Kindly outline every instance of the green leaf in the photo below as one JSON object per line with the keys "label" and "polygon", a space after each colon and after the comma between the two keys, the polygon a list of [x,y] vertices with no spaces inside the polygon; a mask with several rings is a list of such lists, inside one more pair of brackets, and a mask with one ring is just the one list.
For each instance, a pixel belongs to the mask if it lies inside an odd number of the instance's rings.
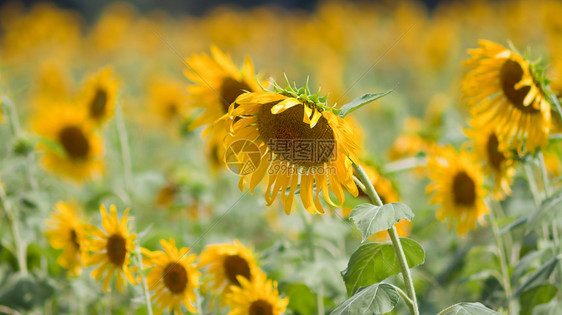
{"label": "green leaf", "polygon": [[562,315],[562,302],[559,302],[553,301],[551,302],[546,304],[542,304],[535,307],[533,311],[533,315]]}
{"label": "green leaf", "polygon": [[351,297],[345,301],[330,313],[330,315],[341,315],[384,314],[390,312],[397,304],[400,298],[399,294],[391,285],[384,283],[378,283],[366,287],[362,287]]}
{"label": "green leaf", "polygon": [[4,305],[10,308],[20,310],[24,310],[28,311],[44,304],[46,300],[53,296],[55,291],[53,286],[45,279],[40,279],[32,275],[23,276],[18,274],[10,278],[9,280],[2,284],[2,288],[0,290],[0,305]]}
{"label": "green leaf", "polygon": [[344,105],[339,109],[338,116],[343,118],[352,112],[358,109],[367,104],[387,95],[392,92],[392,89],[385,92],[379,93],[368,93],[354,99],[351,102]]}
{"label": "green leaf", "polygon": [[304,284],[296,283],[290,283],[284,291],[289,299],[289,303],[288,308],[294,311],[296,311],[302,314],[313,314],[316,309],[316,299],[315,294],[311,291],[309,287]]}
{"label": "green leaf", "polygon": [[549,284],[541,284],[529,289],[522,293],[519,300],[520,300],[521,309],[519,315],[532,315],[534,307],[540,304],[548,303],[556,294],[558,290],[555,285]]}
{"label": "green leaf", "polygon": [[[392,243],[387,242],[385,243],[367,243],[360,246],[352,255],[348,263],[347,269],[342,272],[342,276],[346,285],[347,292],[350,297],[355,292],[361,287],[367,286],[381,281],[393,275],[398,274],[401,270]],[[424,250],[416,241],[406,238],[400,239],[409,267],[411,268],[424,263]]]}
{"label": "green leaf", "polygon": [[539,209],[531,215],[527,227],[527,232],[541,228],[542,224],[546,222],[550,223],[556,220],[560,220],[560,209],[562,206],[562,192],[559,192],[554,195],[544,200]]}
{"label": "green leaf", "polygon": [[521,218],[520,218],[511,223],[504,227],[499,231],[499,235],[502,235],[523,225],[528,222],[529,218],[530,217],[526,216]]}
{"label": "green leaf", "polygon": [[437,315],[492,315],[490,314],[497,315],[501,314],[490,309],[486,307],[480,303],[474,303],[462,302],[449,307],[441,312]]}
{"label": "green leaf", "polygon": [[366,240],[372,235],[378,232],[388,230],[395,224],[402,219],[413,220],[414,214],[410,208],[406,204],[396,202],[383,205],[381,207],[366,203],[359,205],[352,210],[350,216],[354,223],[362,234],[362,241]]}
{"label": "green leaf", "polygon": [[515,291],[512,296],[513,299],[518,296],[529,288],[547,279],[554,270],[559,261],[557,257],[554,257],[541,266],[540,268],[536,270],[530,275],[528,277]]}

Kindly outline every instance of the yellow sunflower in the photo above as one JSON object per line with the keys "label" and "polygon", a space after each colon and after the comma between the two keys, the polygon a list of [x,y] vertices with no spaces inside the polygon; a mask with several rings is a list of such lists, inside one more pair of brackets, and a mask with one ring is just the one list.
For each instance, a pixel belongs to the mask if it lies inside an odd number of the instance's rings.
{"label": "yellow sunflower", "polygon": [[150,299],[155,300],[156,307],[160,313],[167,307],[169,312],[174,312],[174,314],[183,314],[181,310],[182,301],[190,312],[197,312],[196,308],[191,304],[196,302],[195,289],[199,287],[198,279],[201,274],[193,264],[196,259],[196,254],[186,255],[191,250],[185,247],[178,250],[173,239],[168,241],[161,239],[160,243],[164,251],[150,251],[144,248],[141,248],[142,253],[147,257],[143,260],[144,267],[153,267],[147,276],[147,280],[150,290],[155,292]]}
{"label": "yellow sunflower", "polygon": [[484,40],[479,40],[480,48],[468,50],[473,57],[462,64],[473,69],[466,76],[462,84],[463,93],[469,105],[472,109],[472,115],[484,123],[495,126],[500,146],[517,150],[520,155],[529,152],[533,152],[539,147],[544,147],[548,141],[548,137],[551,120],[550,104],[546,100],[540,85],[532,70],[531,64],[520,55],[493,42]]}
{"label": "yellow sunflower", "polygon": [[243,246],[238,240],[234,240],[233,244],[208,245],[200,255],[200,267],[204,268],[208,267],[208,272],[213,277],[206,283],[215,291],[224,294],[230,291],[230,286],[240,286],[239,278],[244,278],[253,281],[255,275],[259,270],[254,256],[251,250]]}
{"label": "yellow sunflower", "polygon": [[87,256],[86,242],[87,234],[87,225],[80,221],[74,208],[71,204],[60,201],[54,205],[55,211],[46,223],[49,228],[45,233],[50,245],[56,249],[62,249],[62,253],[57,259],[58,264],[69,271],[74,276],[80,274],[82,268]]}
{"label": "yellow sunflower", "polygon": [[511,194],[510,184],[511,186],[515,172],[516,159],[515,161],[512,151],[500,148],[498,137],[493,125],[487,125],[475,122],[471,129],[465,132],[472,140],[477,160],[481,162],[484,174],[491,176],[494,182],[493,191],[495,198],[502,199],[507,195]]}
{"label": "yellow sunflower", "polygon": [[472,161],[470,155],[465,151],[457,152],[450,146],[439,148],[434,154],[430,155],[427,165],[429,177],[432,181],[427,188],[428,193],[434,193],[430,203],[441,205],[436,213],[436,218],[442,221],[450,217],[449,226],[451,226],[453,220],[456,224],[456,230],[459,235],[465,235],[470,229],[474,229],[477,220],[482,221],[484,215],[489,212],[484,200],[486,192],[483,186],[483,177],[481,167]]}
{"label": "yellow sunflower", "polygon": [[156,115],[159,120],[162,124],[178,123],[186,116],[188,96],[183,86],[180,82],[170,79],[160,79],[150,84],[149,107],[152,113]]}
{"label": "yellow sunflower", "polygon": [[232,286],[231,291],[226,297],[226,300],[231,309],[228,315],[279,315],[285,312],[289,299],[285,298],[281,299],[277,288],[277,282],[268,280],[263,272],[257,272],[254,280],[250,281],[242,276],[238,277],[241,286]]}
{"label": "yellow sunflower", "polygon": [[127,228],[128,213],[129,209],[125,210],[120,220],[118,219],[116,207],[111,204],[109,216],[105,207],[101,204],[100,211],[102,218],[102,224],[105,232],[96,227],[92,227],[91,235],[96,238],[91,240],[89,247],[90,251],[94,252],[88,260],[87,266],[102,264],[91,273],[91,277],[98,281],[106,274],[103,284],[104,292],[108,290],[110,280],[114,272],[116,273],[116,281],[117,289],[122,293],[123,284],[127,285],[127,279],[132,284],[136,286],[137,282],[132,272],[133,268],[129,267],[129,262],[130,255],[134,250],[134,246],[135,234],[130,234]]}
{"label": "yellow sunflower", "polygon": [[100,137],[94,133],[93,126],[86,121],[86,113],[81,107],[67,105],[53,105],[45,102],[43,107],[38,109],[37,114],[32,123],[36,133],[45,139],[38,146],[39,150],[43,152],[41,163],[47,169],[66,178],[79,182],[101,175],[104,170],[102,141]]}
{"label": "yellow sunflower", "polygon": [[85,107],[88,114],[88,118],[98,126],[113,117],[116,101],[118,83],[117,79],[114,78],[112,69],[108,67],[102,69],[98,72],[88,77],[85,83],[79,99],[80,105]]}
{"label": "yellow sunflower", "polygon": [[194,55],[186,60],[191,69],[185,72],[186,76],[195,83],[187,88],[190,100],[189,107],[204,109],[202,113],[190,124],[190,128],[194,129],[205,125],[209,126],[204,135],[209,134],[210,138],[207,145],[207,150],[212,159],[212,164],[215,168],[220,165],[224,154],[224,148],[222,142],[226,134],[223,124],[217,121],[227,113],[230,106],[238,96],[246,91],[253,92],[261,90],[255,75],[254,67],[249,57],[245,59],[242,69],[238,69],[229,57],[220,51],[216,46],[211,46],[211,56],[206,54]]}
{"label": "yellow sunflower", "polygon": [[[305,209],[311,214],[324,213],[319,196],[320,190],[327,203],[340,208],[344,200],[344,188],[357,197],[358,191],[353,179],[352,161],[358,164],[357,153],[358,147],[355,142],[351,126],[342,118],[320,105],[325,103],[325,99],[320,100],[314,95],[300,94],[295,90],[276,90],[276,92],[245,93],[238,97],[230,109],[227,124],[230,134],[225,140],[225,146],[234,152],[239,144],[250,142],[259,148],[259,161],[250,154],[241,157],[244,163],[254,162],[256,169],[253,173],[245,169],[240,170],[240,190],[248,181],[252,194],[256,185],[267,177],[267,190],[264,197],[269,206],[280,192],[286,214],[291,212],[294,195],[298,186],[300,190],[300,196]],[[330,190],[334,193],[340,204],[333,202],[330,197]],[[231,152],[227,151],[227,160],[231,157]],[[314,183],[317,189],[314,197]]]}

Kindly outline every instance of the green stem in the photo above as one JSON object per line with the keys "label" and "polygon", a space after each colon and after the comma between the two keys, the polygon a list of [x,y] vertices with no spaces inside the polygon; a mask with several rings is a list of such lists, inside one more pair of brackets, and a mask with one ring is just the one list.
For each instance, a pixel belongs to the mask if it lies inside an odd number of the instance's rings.
{"label": "green stem", "polygon": [[527,180],[537,209],[538,209],[541,203],[541,199],[532,170],[529,164],[525,163],[524,167],[526,172]]}
{"label": "green stem", "polygon": [[117,106],[115,110],[116,122],[118,134],[120,142],[120,147],[121,151],[124,174],[125,186],[127,189],[128,193],[130,193],[133,187],[132,172],[132,168],[130,148],[125,124],[122,111],[121,106]]}
{"label": "green stem", "polygon": [[550,185],[548,177],[548,175],[544,158],[542,151],[539,151],[538,156],[539,166],[541,170],[541,175],[544,187],[545,195],[547,199],[550,195]]}
{"label": "green stem", "polygon": [[141,282],[146,305],[147,309],[149,315],[153,315],[152,308],[149,290],[146,278],[142,272],[143,267],[142,260],[142,252],[141,254],[140,246],[137,246],[136,250],[138,258],[137,257],[137,261],[139,268],[140,272],[139,273],[141,278]]}
{"label": "green stem", "polygon": [[196,288],[195,291],[196,297],[195,301],[196,307],[198,314],[205,314],[201,303],[202,297],[200,293],[199,288]]}
{"label": "green stem", "polygon": [[501,277],[503,284],[506,300],[508,303],[508,314],[516,314],[513,308],[514,306],[511,300],[512,291],[511,288],[509,271],[506,256],[506,250],[505,245],[501,236],[499,230],[495,217],[494,212],[494,207],[490,207],[492,208],[489,213],[489,219],[492,229],[493,234],[496,241],[497,251],[500,262],[501,272]]}
{"label": "green stem", "polygon": [[[396,228],[393,226],[387,230],[393,245],[394,250],[398,259],[405,285],[407,295],[411,299],[412,303],[410,304],[406,302],[412,315],[419,315],[418,305],[412,278],[407,262],[406,257],[397,233]],[[383,204],[368,176],[360,165],[354,164],[354,168],[359,178],[364,185],[366,189],[365,193],[369,196],[370,201],[377,206],[382,206]]]}
{"label": "green stem", "polygon": [[5,191],[3,186],[0,182],[0,201],[1,199],[3,209],[10,224],[10,229],[14,240],[15,248],[16,255],[20,271],[23,275],[27,275],[26,250],[26,245],[21,236],[19,229],[17,218],[8,200],[7,200]]}

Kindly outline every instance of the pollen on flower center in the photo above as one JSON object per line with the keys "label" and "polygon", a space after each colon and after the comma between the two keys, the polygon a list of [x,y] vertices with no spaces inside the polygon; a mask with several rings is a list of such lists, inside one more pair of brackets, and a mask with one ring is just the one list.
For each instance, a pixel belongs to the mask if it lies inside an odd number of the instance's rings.
{"label": "pollen on flower center", "polygon": [[453,180],[453,195],[455,204],[460,205],[467,206],[471,206],[475,203],[476,199],[476,187],[474,182],[472,178],[464,171],[459,171],[455,176]]}
{"label": "pollen on flower center", "polygon": [[124,263],[127,250],[126,249],[126,242],[124,238],[120,235],[115,234],[110,236],[107,242],[106,249],[107,255],[110,261],[114,264],[120,266]]}
{"label": "pollen on flower center", "polygon": [[247,261],[243,258],[237,255],[229,255],[224,258],[224,267],[226,275],[231,283],[236,284],[234,285],[241,286],[236,276],[241,275],[247,279],[251,280],[250,266]]}
{"label": "pollen on flower center", "polygon": [[246,91],[250,91],[253,89],[243,81],[239,81],[234,79],[230,77],[225,77],[222,82],[220,89],[220,95],[222,99],[223,107],[225,113],[228,112],[229,107],[236,99],[240,95]]}
{"label": "pollen on flower center", "polygon": [[89,108],[90,117],[95,118],[99,118],[103,116],[105,114],[108,97],[107,93],[104,89],[100,88],[98,88],[93,98]]}
{"label": "pollen on flower center", "polygon": [[273,315],[273,309],[272,305],[268,302],[260,299],[253,302],[250,307],[249,311],[249,315]]}
{"label": "pollen on flower center", "polygon": [[181,264],[177,263],[170,263],[164,270],[164,282],[166,286],[171,292],[175,293],[179,293],[183,292],[186,287],[188,283],[187,271],[185,269]]}
{"label": "pollen on flower center", "polygon": [[58,136],[59,140],[68,156],[74,159],[85,159],[88,155],[90,151],[90,145],[86,136],[80,128],[76,126],[68,126],[63,128],[60,132]]}
{"label": "pollen on flower center", "polygon": [[505,157],[503,153],[498,150],[499,142],[497,137],[495,133],[491,133],[488,138],[486,145],[487,155],[488,155],[488,159],[490,163],[494,169],[499,170],[501,166],[501,163],[504,161]]}
{"label": "pollen on flower center", "polygon": [[304,110],[305,105],[292,107],[278,114],[272,114],[271,109],[276,103],[269,104],[264,104],[260,109],[257,116],[258,120],[258,128],[260,136],[272,151],[281,159],[296,165],[307,167],[320,166],[329,161],[335,157],[336,143],[334,136],[334,132],[330,126],[326,118],[321,117],[312,129],[308,123],[303,122]]}
{"label": "pollen on flower center", "polygon": [[519,63],[510,59],[507,59],[502,66],[500,72],[500,82],[503,92],[506,97],[511,103],[515,107],[523,112],[532,113],[538,112],[539,111],[531,106],[525,106],[523,102],[526,96],[530,90],[530,86],[525,86],[518,89],[515,88],[515,85],[520,82],[523,76],[523,69]]}

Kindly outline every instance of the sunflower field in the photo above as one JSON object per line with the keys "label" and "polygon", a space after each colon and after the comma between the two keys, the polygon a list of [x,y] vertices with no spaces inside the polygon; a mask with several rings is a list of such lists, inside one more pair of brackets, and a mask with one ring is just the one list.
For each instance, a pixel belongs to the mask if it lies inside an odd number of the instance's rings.
{"label": "sunflower field", "polygon": [[145,2],[110,2],[99,10],[73,9],[49,2],[1,2],[0,14],[0,314],[107,314],[352,315],[373,314],[562,315],[562,0],[444,1],[431,7],[414,0],[401,1],[319,1],[307,10],[270,4],[255,6],[217,5],[200,14],[184,10],[146,9]]}

